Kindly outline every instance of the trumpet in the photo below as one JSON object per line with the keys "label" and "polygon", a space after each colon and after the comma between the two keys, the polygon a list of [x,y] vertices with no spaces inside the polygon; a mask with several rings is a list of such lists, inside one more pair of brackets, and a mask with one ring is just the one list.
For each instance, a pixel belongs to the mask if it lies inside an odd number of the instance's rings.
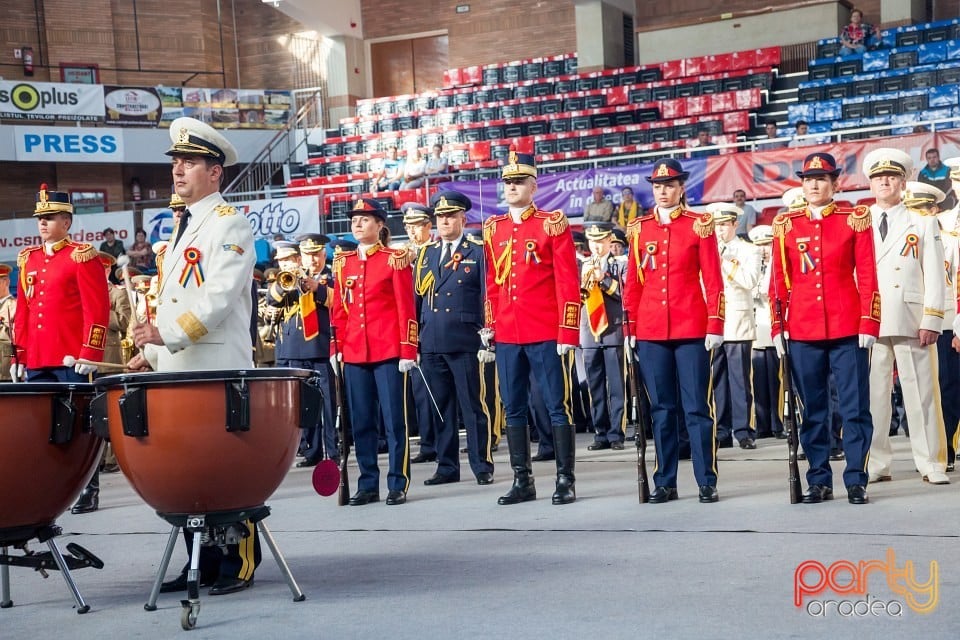
{"label": "trumpet", "polygon": [[277,285],[284,291],[293,291],[299,288],[301,274],[290,270],[284,270],[277,273],[276,280]]}

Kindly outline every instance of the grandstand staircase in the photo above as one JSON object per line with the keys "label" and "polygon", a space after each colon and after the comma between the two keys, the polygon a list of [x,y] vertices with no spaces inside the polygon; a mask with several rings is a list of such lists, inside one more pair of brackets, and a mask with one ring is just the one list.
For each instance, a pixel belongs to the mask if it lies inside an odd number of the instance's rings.
{"label": "grandstand staircase", "polygon": [[805,71],[780,75],[775,78],[768,94],[768,102],[758,110],[754,129],[748,135],[749,139],[761,139],[766,137],[764,126],[767,120],[774,120],[781,131],[789,126],[788,121],[788,105],[798,102],[798,92],[799,84],[807,80],[810,72]]}

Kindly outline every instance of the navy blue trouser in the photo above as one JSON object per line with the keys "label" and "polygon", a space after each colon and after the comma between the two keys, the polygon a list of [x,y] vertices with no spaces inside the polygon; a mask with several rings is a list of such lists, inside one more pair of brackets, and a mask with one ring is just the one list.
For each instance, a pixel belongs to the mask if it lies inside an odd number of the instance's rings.
{"label": "navy blue trouser", "polygon": [[[471,469],[474,474],[493,471],[491,447],[490,426],[481,404],[480,391],[480,365],[475,352],[454,353],[426,353],[421,356],[422,368],[443,416],[443,421],[437,424],[436,446],[438,457],[438,474],[459,477],[460,473],[458,419],[458,404],[466,432],[468,455]],[[420,377],[415,371],[412,376]]]}
{"label": "navy blue trouser", "polygon": [[835,380],[842,426],[842,442],[846,465],[843,476],[845,486],[867,485],[866,459],[871,445],[873,428],[869,397],[869,364],[868,351],[859,347],[857,336],[833,340],[817,341],[791,340],[789,344],[792,370],[802,404],[802,426],[799,431],[800,441],[809,463],[807,483],[833,487],[833,478],[829,460],[831,445],[831,428],[828,377],[831,372]]}
{"label": "navy blue trouser", "polygon": [[387,484],[388,490],[406,492],[409,486],[410,470],[409,444],[405,418],[404,395],[404,375],[398,369],[399,359],[367,364],[344,364],[343,373],[353,431],[355,452],[360,474],[357,488],[362,491],[379,492],[380,473],[377,461],[379,413],[382,417],[387,437],[389,463]]}
{"label": "navy blue trouser", "polygon": [[774,347],[769,347],[760,349],[752,349],[753,374],[752,379],[754,402],[755,428],[758,437],[764,437],[782,433],[784,429],[780,407],[780,395],[779,358]]}
{"label": "navy blue trouser", "polygon": [[623,348],[619,346],[606,346],[604,347],[583,349],[583,360],[590,392],[591,417],[595,435],[595,442],[623,442],[625,437],[624,430],[624,399],[625,393],[623,363]]}
{"label": "navy blue trouser", "polygon": [[960,356],[952,347],[952,341],[954,334],[951,330],[945,330],[938,338],[937,344],[938,364],[941,404],[945,427],[947,445],[948,463],[954,463],[956,454],[954,442],[960,420]]}
{"label": "navy blue trouser", "polygon": [[751,348],[751,341],[730,341],[722,344],[714,353],[711,363],[713,399],[717,426],[717,439],[722,442],[731,440],[734,435],[738,442],[756,438],[756,431],[751,424],[751,413],[753,401],[751,382],[752,373]]}
{"label": "navy blue trouser", "polygon": [[323,405],[319,424],[315,427],[302,430],[300,449],[308,459],[332,458],[338,455],[334,405],[335,401],[335,390],[332,377],[333,373],[328,359],[316,359],[300,360],[293,359],[278,361],[276,366],[306,369],[310,369],[316,372],[323,398]]}
{"label": "navy blue trouser", "polygon": [[[529,377],[532,373],[537,382],[553,426],[573,426],[571,403],[571,383],[569,377],[569,367],[557,353],[557,341],[545,341],[540,343],[521,344],[498,343],[496,361],[500,382],[501,397],[505,407],[507,426],[526,426],[528,422],[529,394]],[[572,351],[564,357],[572,358]]]}
{"label": "navy blue trouser", "polygon": [[680,445],[679,422],[681,412],[688,435],[695,477],[699,486],[716,486],[717,482],[715,424],[710,412],[708,400],[710,376],[710,357],[701,339],[670,341],[637,341],[637,360],[642,378],[649,397],[656,450],[656,467],[653,480],[657,487],[676,488]]}

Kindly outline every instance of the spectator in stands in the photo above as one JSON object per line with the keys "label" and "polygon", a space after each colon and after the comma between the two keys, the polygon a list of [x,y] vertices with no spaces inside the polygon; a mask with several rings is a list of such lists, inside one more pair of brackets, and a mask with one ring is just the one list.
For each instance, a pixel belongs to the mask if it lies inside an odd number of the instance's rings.
{"label": "spectator in stands", "polygon": [[613,206],[611,201],[605,197],[603,188],[599,186],[594,186],[592,193],[592,200],[584,207],[584,214],[583,218],[584,222],[592,221],[607,222],[611,222],[613,218]]}
{"label": "spectator in stands", "polygon": [[632,187],[624,187],[621,192],[621,202],[618,207],[617,212],[617,224],[621,229],[625,229],[637,216],[640,211],[639,204],[635,199]]}
{"label": "spectator in stands", "polygon": [[855,8],[850,15],[850,23],[843,28],[840,34],[841,47],[838,54],[842,56],[857,54],[863,54],[868,48],[872,50],[876,47],[879,35],[876,29],[871,25],[863,22],[863,12]]}
{"label": "spectator in stands", "polygon": [[443,154],[443,148],[441,144],[434,144],[432,150],[431,156],[427,159],[426,166],[426,175],[428,180],[432,181],[436,180],[440,176],[446,174],[448,170],[448,160]]}
{"label": "spectator in stands", "polygon": [[956,204],[954,195],[952,191],[952,182],[950,176],[950,168],[941,162],[940,154],[938,148],[930,148],[925,153],[926,165],[920,169],[918,176],[918,181],[932,185],[947,195],[945,201],[941,203],[942,210],[947,210],[952,208]]}
{"label": "spectator in stands", "polygon": [[697,140],[689,145],[687,146],[696,148],[698,149],[689,153],[689,158],[699,158],[719,155],[719,149],[700,149],[700,147],[707,147],[713,145],[710,132],[706,129],[699,129]]}
{"label": "spectator in stands", "polygon": [[419,148],[413,149],[413,157],[404,163],[403,182],[400,186],[400,190],[410,190],[419,188],[424,184],[426,177],[426,162]]}
{"label": "spectator in stands", "polygon": [[115,258],[119,257],[125,253],[125,250],[122,241],[117,240],[115,230],[109,227],[108,227],[103,230],[104,240],[99,247],[99,251],[107,253]]}
{"label": "spectator in stands", "polygon": [[151,243],[147,242],[145,230],[139,227],[135,232],[135,241],[129,250],[126,252],[131,261],[131,264],[145,274],[150,274],[155,268],[155,257]]}
{"label": "spectator in stands", "polygon": [[749,241],[749,232],[757,225],[757,213],[754,207],[746,203],[746,195],[744,189],[737,189],[733,194],[734,203],[743,213],[738,218],[736,230],[736,235],[744,239]]}
{"label": "spectator in stands", "polygon": [[777,140],[779,136],[776,122],[772,120],[767,120],[765,124],[765,129],[767,138],[758,142],[757,147],[758,150],[768,150],[788,147],[788,141],[783,139]]}
{"label": "spectator in stands", "polygon": [[398,151],[396,146],[392,146],[388,148],[387,155],[382,161],[379,169],[375,170],[371,179],[372,191],[395,190],[399,189],[403,179],[404,173],[404,162],[398,156]]}
{"label": "spectator in stands", "polygon": [[794,148],[808,145],[812,143],[813,141],[809,139],[804,139],[808,132],[809,124],[804,120],[798,120],[795,125],[795,135],[788,145],[789,147]]}

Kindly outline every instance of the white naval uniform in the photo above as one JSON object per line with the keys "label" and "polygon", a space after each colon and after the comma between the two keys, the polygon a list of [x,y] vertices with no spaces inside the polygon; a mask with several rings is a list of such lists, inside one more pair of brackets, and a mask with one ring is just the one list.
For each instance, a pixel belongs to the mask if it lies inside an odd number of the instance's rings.
{"label": "white naval uniform", "polygon": [[[253,367],[253,348],[250,330],[252,308],[251,285],[256,258],[252,230],[245,216],[234,211],[217,192],[188,207],[191,215],[183,235],[174,246],[168,245],[162,260],[162,278],[158,285],[156,323],[164,342],[163,346],[147,345],[143,353],[155,371],[166,371],[213,369],[240,369]],[[188,263],[188,254],[197,255],[200,273]],[[176,227],[170,241],[176,237]]]}
{"label": "white naval uniform", "polygon": [[757,330],[754,309],[754,292],[760,279],[761,271],[761,251],[751,243],[735,236],[729,243],[718,243],[721,254],[721,268],[724,284],[725,317],[724,324],[724,341],[752,341],[756,338]]}
{"label": "white naval uniform", "polygon": [[885,240],[881,240],[879,230],[883,210],[876,205],[871,206],[878,280],[881,297],[881,324],[878,340],[872,349],[870,368],[870,400],[874,429],[867,470],[872,478],[890,475],[892,452],[889,433],[893,368],[896,363],[903,394],[915,467],[925,476],[931,472],[944,473],[946,464],[946,442],[937,380],[936,347],[919,345],[918,333],[922,328],[940,333],[944,315],[944,252],[936,219],[909,211],[901,204],[888,210],[888,231]]}

